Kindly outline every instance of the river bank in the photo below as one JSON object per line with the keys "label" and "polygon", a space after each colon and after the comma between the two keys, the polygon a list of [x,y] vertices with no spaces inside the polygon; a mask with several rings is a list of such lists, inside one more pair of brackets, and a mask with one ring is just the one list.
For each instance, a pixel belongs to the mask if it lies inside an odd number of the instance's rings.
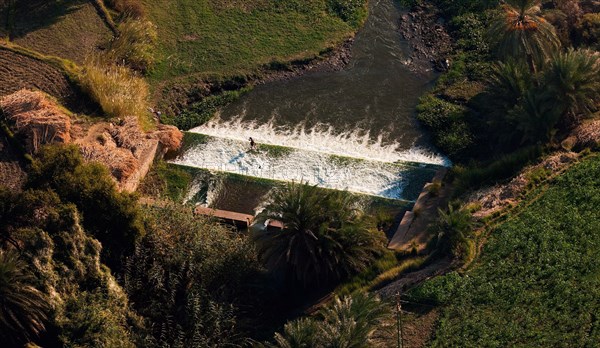
{"label": "river bank", "polygon": [[439,71],[445,71],[449,67],[446,61],[452,53],[452,39],[446,29],[446,22],[441,16],[440,11],[433,5],[427,2],[422,2],[421,4],[415,5],[402,15],[399,28],[401,35],[409,44],[411,48],[411,53],[407,64],[412,71],[419,73],[430,71],[432,69]]}
{"label": "river bank", "polygon": [[[309,58],[293,59],[286,61],[274,61],[261,67],[253,73],[232,74],[227,77],[217,75],[188,77],[172,80],[161,84],[155,88],[154,98],[157,103],[157,108],[168,115],[177,115],[183,112],[193,104],[198,102],[205,98],[220,95],[226,92],[240,90],[265,85],[276,82],[288,82],[312,74],[335,72],[347,69],[351,61],[356,37],[352,35],[337,45],[325,49],[318,54]],[[446,31],[444,22],[440,18],[439,11],[431,4],[425,3],[408,9],[401,9],[399,18],[395,19],[394,30],[398,36],[397,40],[402,40],[409,49],[408,57],[403,63],[415,76],[423,76],[428,79],[430,74],[434,71],[443,71],[445,62],[452,49],[452,40]],[[364,30],[364,26],[357,30],[358,35]]]}

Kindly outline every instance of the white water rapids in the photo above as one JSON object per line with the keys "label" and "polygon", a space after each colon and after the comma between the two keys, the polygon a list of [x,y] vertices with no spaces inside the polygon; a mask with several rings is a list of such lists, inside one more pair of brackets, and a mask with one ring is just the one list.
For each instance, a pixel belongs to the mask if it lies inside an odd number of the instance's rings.
{"label": "white water rapids", "polygon": [[[336,135],[328,128],[306,130],[300,127],[292,130],[275,129],[270,123],[259,125],[239,121],[225,122],[216,119],[203,126],[193,129],[192,133],[207,135],[200,143],[193,146],[172,162],[176,164],[229,173],[280,181],[308,182],[326,188],[343,190],[388,198],[412,200],[414,197],[405,197],[402,192],[409,184],[421,184],[432,177],[436,166],[449,164],[446,159],[420,149],[398,152],[395,144],[383,145],[380,138],[377,143],[369,141],[368,133],[355,132]],[[250,151],[249,136],[259,144],[257,150]],[[261,144],[274,145],[276,146],[261,146]]]}

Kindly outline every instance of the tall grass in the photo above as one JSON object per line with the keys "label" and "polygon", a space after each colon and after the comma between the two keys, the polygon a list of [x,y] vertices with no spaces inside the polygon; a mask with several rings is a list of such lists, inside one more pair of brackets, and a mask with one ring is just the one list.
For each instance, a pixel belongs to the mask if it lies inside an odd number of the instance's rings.
{"label": "tall grass", "polygon": [[127,65],[133,69],[144,72],[152,68],[155,61],[154,53],[158,36],[157,35],[156,27],[151,21],[129,19],[119,24],[118,29],[119,34],[110,41],[106,50],[102,57],[111,63]]}
{"label": "tall grass", "polygon": [[115,65],[107,65],[102,63],[100,58],[90,58],[85,62],[83,72],[80,78],[81,87],[88,93],[90,97],[100,105],[107,116],[114,117],[136,116],[141,121],[148,117],[147,106],[149,92],[147,82],[126,67]]}
{"label": "tall grass", "polygon": [[122,15],[127,17],[136,18],[134,19],[144,18],[146,15],[146,11],[144,6],[140,0],[106,0],[106,2],[110,7],[114,9]]}

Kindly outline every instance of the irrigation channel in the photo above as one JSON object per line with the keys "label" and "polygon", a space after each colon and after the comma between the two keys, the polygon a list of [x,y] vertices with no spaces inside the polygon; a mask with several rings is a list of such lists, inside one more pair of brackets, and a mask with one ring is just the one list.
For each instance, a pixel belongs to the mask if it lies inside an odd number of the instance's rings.
{"label": "irrigation channel", "polygon": [[[430,148],[414,117],[418,98],[425,92],[435,78],[435,74],[415,74],[406,66],[410,48],[398,31],[401,10],[394,0],[370,0],[370,13],[365,25],[356,36],[349,65],[343,71],[308,74],[295,79],[261,85],[224,109],[205,125],[193,129],[186,134],[185,149],[172,163],[187,167],[195,173],[194,185],[188,195],[189,200],[218,208],[250,213],[259,207],[269,189],[278,183],[289,181],[306,181],[328,189],[346,190],[405,206],[416,199],[424,184],[431,179],[438,167],[450,165],[447,159]],[[249,137],[254,139],[258,145],[255,150],[250,150]]]}

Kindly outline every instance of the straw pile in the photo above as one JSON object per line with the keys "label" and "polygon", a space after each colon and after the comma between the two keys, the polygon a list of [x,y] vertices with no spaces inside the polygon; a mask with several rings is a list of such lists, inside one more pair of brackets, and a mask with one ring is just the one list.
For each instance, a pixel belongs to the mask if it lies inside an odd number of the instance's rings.
{"label": "straw pile", "polygon": [[14,133],[24,137],[26,150],[30,153],[35,153],[41,145],[52,143],[67,143],[71,142],[71,122],[69,116],[43,93],[38,91],[31,91],[23,89],[4,97],[0,101],[0,108],[9,122],[11,129]]}

